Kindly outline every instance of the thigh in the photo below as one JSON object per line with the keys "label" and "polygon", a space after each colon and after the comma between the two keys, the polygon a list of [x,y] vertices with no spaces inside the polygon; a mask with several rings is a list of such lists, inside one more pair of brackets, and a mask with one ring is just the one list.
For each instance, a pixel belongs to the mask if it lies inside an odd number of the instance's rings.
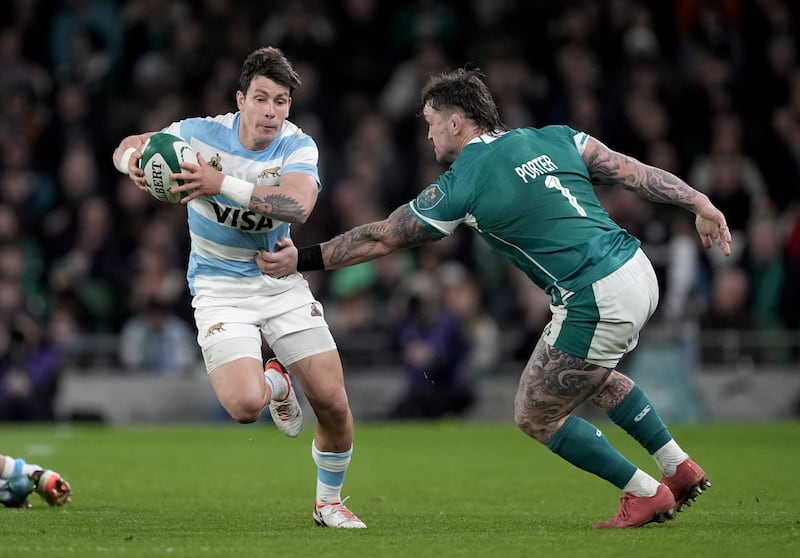
{"label": "thigh", "polygon": [[266,401],[266,383],[264,379],[264,371],[263,364],[260,358],[245,357],[234,360],[215,368],[209,375],[210,382],[218,399],[225,409],[231,412],[245,408],[260,412]]}
{"label": "thigh", "polygon": [[310,403],[333,404],[337,401],[346,400],[342,363],[329,329],[325,327],[306,330],[287,335],[275,341],[272,348],[278,358],[297,379]]}

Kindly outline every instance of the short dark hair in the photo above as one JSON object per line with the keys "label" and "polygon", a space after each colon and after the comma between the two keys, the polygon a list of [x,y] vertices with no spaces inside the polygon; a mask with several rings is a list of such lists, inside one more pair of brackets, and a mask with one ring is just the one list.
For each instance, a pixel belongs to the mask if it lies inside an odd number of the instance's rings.
{"label": "short dark hair", "polygon": [[239,82],[239,86],[242,92],[246,94],[253,79],[259,76],[266,77],[278,84],[287,87],[291,94],[301,83],[299,76],[280,49],[273,47],[262,47],[249,54],[243,64]]}
{"label": "short dark hair", "polygon": [[507,130],[506,126],[500,119],[497,106],[488,88],[483,80],[484,74],[478,69],[460,69],[447,71],[432,77],[422,90],[421,97],[422,106],[428,105],[435,110],[449,109],[459,109],[479,127],[483,132],[491,132],[499,130]]}

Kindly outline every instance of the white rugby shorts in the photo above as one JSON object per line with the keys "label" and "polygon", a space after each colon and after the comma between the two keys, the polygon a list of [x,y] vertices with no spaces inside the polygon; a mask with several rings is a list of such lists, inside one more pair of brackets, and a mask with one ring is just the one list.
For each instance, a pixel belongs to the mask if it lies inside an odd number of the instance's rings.
{"label": "white rugby shorts", "polygon": [[198,333],[197,340],[203,354],[207,372],[239,358],[251,357],[260,361],[262,357],[262,336],[280,361],[285,365],[289,365],[305,357],[335,349],[336,345],[324,317],[323,305],[313,297],[307,282],[303,280],[290,289],[278,295],[258,295],[236,298],[210,297],[206,295],[195,296],[192,303]]}
{"label": "white rugby shorts", "polygon": [[579,357],[591,363],[610,368],[614,368],[625,354],[634,349],[638,343],[639,333],[657,307],[659,296],[657,279],[651,263],[643,251],[639,249],[632,258],[613,273],[576,292],[561,291],[562,304],[557,305],[551,304],[552,320],[544,329],[542,339],[552,346],[571,355]]}

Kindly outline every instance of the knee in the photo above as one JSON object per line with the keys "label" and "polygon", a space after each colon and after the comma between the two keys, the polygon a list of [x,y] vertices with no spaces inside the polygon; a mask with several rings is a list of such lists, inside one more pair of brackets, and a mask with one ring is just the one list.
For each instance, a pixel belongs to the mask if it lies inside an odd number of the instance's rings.
{"label": "knee", "polygon": [[514,415],[514,419],[517,426],[523,433],[539,442],[543,444],[547,444],[549,437],[547,434],[548,430],[547,425],[542,418],[540,414],[529,408],[525,405],[515,402]]}
{"label": "knee", "polygon": [[343,424],[348,422],[351,416],[351,412],[346,394],[343,390],[340,392],[335,392],[311,402],[312,406],[319,421],[324,424]]}
{"label": "knee", "polygon": [[229,415],[236,421],[241,424],[247,424],[256,422],[259,418],[263,410],[263,406],[261,401],[254,398],[248,398],[246,397],[237,399],[233,401],[226,402],[224,406]]}

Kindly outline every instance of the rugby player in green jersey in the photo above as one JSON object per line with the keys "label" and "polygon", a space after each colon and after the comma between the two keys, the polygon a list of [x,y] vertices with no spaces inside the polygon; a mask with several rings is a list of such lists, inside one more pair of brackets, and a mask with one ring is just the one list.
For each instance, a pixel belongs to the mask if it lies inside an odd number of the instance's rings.
{"label": "rugby player in green jersey", "polygon": [[[521,430],[575,466],[604,479],[624,491],[618,512],[611,519],[594,524],[599,528],[627,528],[671,519],[710,485],[706,473],[678,446],[646,394],[634,382],[615,368],[621,358],[637,345],[640,330],[655,310],[659,295],[655,273],[638,240],[611,220],[594,193],[594,186],[619,185],[653,201],[674,204],[694,213],[696,229],[706,249],[715,244],[729,256],[731,236],[722,213],[705,196],[674,175],[613,151],[589,135],[563,125],[509,130],[500,120],[497,107],[478,70],[458,69],[432,78],[422,91],[423,113],[437,161],[451,166],[412,201],[396,209],[386,220],[362,225],[321,244],[297,249],[286,239],[272,253],[261,250],[254,258],[262,271],[276,277],[299,271],[340,268],[379,258],[397,250],[440,240],[462,223],[476,232],[495,250],[503,254],[551,297],[552,320],[546,327],[522,373],[514,404],[515,420]],[[657,481],[618,452],[597,427],[571,413],[587,399],[597,406],[651,454],[664,476]]]}

